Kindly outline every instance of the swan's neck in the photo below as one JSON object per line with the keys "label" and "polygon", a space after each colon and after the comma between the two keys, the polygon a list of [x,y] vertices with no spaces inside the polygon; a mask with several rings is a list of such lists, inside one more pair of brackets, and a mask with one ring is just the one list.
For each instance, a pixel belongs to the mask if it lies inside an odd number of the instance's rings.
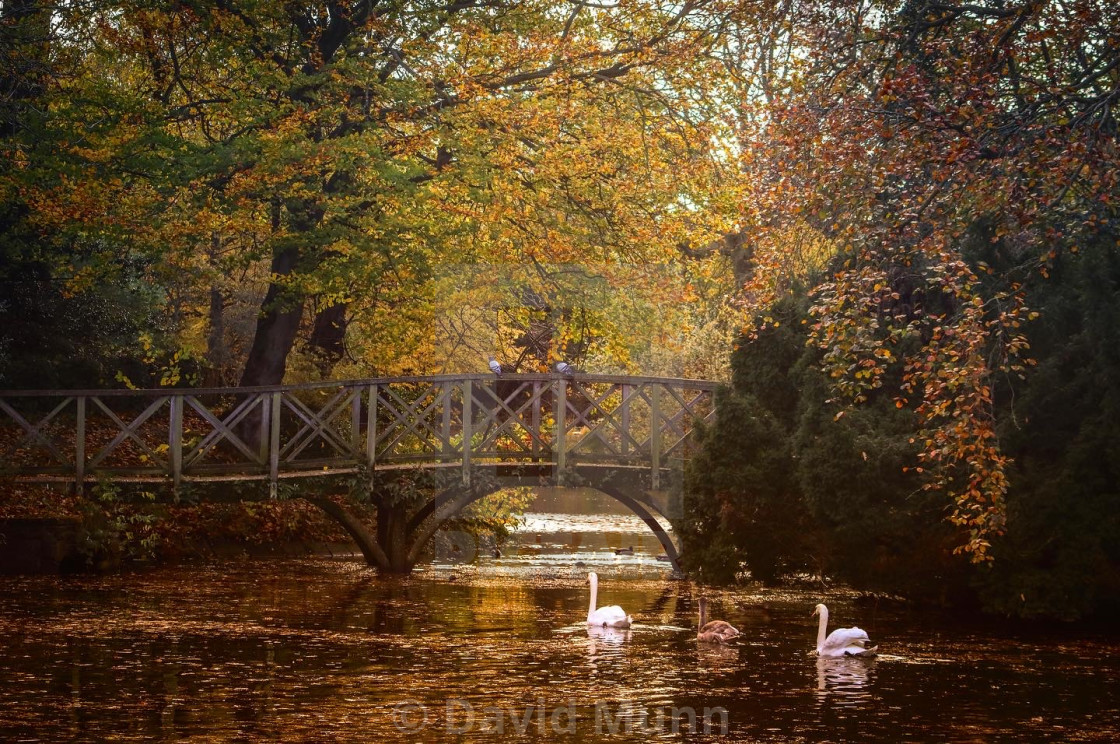
{"label": "swan's neck", "polygon": [[816,647],[817,647],[818,652],[823,645],[826,638],[826,632],[828,620],[828,609],[822,607],[819,614],[819,622]]}
{"label": "swan's neck", "polygon": [[595,613],[597,602],[597,577],[593,575],[590,579],[590,601],[588,613],[589,618]]}

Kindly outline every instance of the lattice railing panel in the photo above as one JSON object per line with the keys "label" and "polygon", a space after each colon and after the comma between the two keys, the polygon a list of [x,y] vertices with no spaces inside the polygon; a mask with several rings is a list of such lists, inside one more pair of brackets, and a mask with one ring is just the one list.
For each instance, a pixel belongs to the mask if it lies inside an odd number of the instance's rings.
{"label": "lattice railing panel", "polygon": [[699,390],[669,385],[660,386],[659,414],[661,449],[661,457],[681,459],[687,456],[690,443],[690,435],[697,421],[710,421],[714,414],[714,404],[711,391]]}
{"label": "lattice railing panel", "polygon": [[185,474],[209,474],[229,471],[260,472],[266,468],[268,461],[270,394],[256,393],[243,395],[218,394],[184,396],[182,404],[182,463]]}
{"label": "lattice railing panel", "polygon": [[473,405],[471,453],[475,461],[504,460],[534,461],[551,457],[551,441],[554,401],[553,388],[546,381],[535,380],[500,379],[475,383],[472,387]]}
{"label": "lattice railing panel", "polygon": [[567,450],[572,459],[579,462],[614,462],[623,464],[650,459],[650,429],[651,413],[650,400],[644,394],[644,386],[623,383],[587,382],[574,381],[569,387],[566,400]]}
{"label": "lattice railing panel", "polygon": [[76,465],[77,399],[73,397],[57,398],[44,398],[21,396],[0,398],[0,473],[13,472],[44,474],[73,472]]}
{"label": "lattice railing panel", "polygon": [[444,382],[409,381],[376,385],[376,419],[374,456],[375,462],[408,462],[457,458],[461,441],[454,440],[455,432],[449,425],[456,409],[462,410],[461,388]]}
{"label": "lattice railing panel", "polygon": [[355,413],[362,410],[362,391],[357,388],[342,387],[337,389],[321,388],[294,391],[282,394],[280,416],[279,462],[281,468],[290,468],[310,464],[352,464],[361,452],[360,418],[356,421]]}
{"label": "lattice railing panel", "polygon": [[168,437],[169,397],[148,398],[93,397],[88,399],[86,407],[87,455],[86,472],[109,471],[123,471],[138,472],[153,471],[166,472],[169,462],[168,456],[169,446]]}

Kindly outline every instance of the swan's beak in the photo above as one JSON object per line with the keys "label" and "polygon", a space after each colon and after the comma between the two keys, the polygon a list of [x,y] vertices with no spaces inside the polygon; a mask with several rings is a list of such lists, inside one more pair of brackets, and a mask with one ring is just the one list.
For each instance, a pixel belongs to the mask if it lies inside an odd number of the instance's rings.
{"label": "swan's beak", "polygon": [[819,609],[817,609],[815,608],[811,614],[811,616],[815,616],[819,615]]}

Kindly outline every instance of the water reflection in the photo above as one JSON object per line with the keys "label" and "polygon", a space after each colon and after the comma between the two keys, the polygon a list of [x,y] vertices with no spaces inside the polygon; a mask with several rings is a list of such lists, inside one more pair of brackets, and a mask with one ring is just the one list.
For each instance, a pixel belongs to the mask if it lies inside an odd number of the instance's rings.
{"label": "water reflection", "polygon": [[[966,627],[954,618],[861,608],[841,593],[750,588],[719,593],[720,615],[745,633],[734,646],[696,643],[696,586],[677,579],[650,555],[610,556],[597,536],[573,544],[565,532],[559,554],[480,560],[476,565],[428,564],[408,579],[376,579],[358,558],[245,561],[103,577],[0,579],[0,740],[147,741],[151,739],[242,742],[507,741],[515,721],[531,721],[523,738],[534,741],[720,740],[718,736],[637,730],[643,720],[720,708],[727,709],[731,741],[1120,740],[1120,645],[1115,639],[1058,631],[1024,640],[1004,628]],[[807,608],[824,599],[898,653],[875,660],[812,658]],[[587,569],[574,567],[581,560],[598,571],[611,601],[634,612],[632,629],[586,627]],[[402,731],[397,708],[411,701],[427,715],[424,731]],[[487,708],[501,710],[506,732],[481,728]],[[561,709],[564,735],[555,736],[548,722]],[[641,545],[637,531],[611,542]],[[600,710],[617,732],[596,728]],[[472,710],[476,728],[456,734],[467,722]]]}
{"label": "water reflection", "polygon": [[853,706],[863,704],[872,698],[869,687],[877,660],[873,657],[869,658],[847,657],[818,657],[816,661],[817,675],[817,696],[820,703],[831,698],[836,704]]}
{"label": "water reflection", "polygon": [[697,642],[697,655],[699,664],[704,668],[715,670],[725,670],[737,667],[740,661],[740,650],[737,645],[727,645]]}
{"label": "water reflection", "polygon": [[596,626],[590,625],[586,627],[588,637],[590,641],[590,646],[593,653],[596,646],[596,641],[616,646],[628,640],[632,637],[632,629],[615,628],[604,626]]}
{"label": "water reflection", "polygon": [[608,660],[620,658],[623,653],[622,644],[631,639],[633,632],[629,629],[624,629],[599,626],[586,626],[588,641],[588,658],[589,664],[594,672],[598,672],[600,663]]}

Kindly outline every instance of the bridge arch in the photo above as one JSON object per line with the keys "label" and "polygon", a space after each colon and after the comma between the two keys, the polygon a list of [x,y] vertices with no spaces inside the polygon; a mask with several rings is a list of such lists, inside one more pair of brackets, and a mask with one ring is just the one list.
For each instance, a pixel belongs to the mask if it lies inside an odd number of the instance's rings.
{"label": "bridge arch", "polygon": [[[430,500],[414,514],[409,523],[409,540],[411,544],[407,557],[409,568],[417,563],[429,541],[443,525],[471,504],[506,487],[499,484],[492,484],[486,488],[447,491]],[[619,487],[606,484],[587,484],[592,488],[614,499],[628,508],[641,519],[657,538],[672,566],[680,572],[678,549],[669,534],[655,517],[648,505]]]}

